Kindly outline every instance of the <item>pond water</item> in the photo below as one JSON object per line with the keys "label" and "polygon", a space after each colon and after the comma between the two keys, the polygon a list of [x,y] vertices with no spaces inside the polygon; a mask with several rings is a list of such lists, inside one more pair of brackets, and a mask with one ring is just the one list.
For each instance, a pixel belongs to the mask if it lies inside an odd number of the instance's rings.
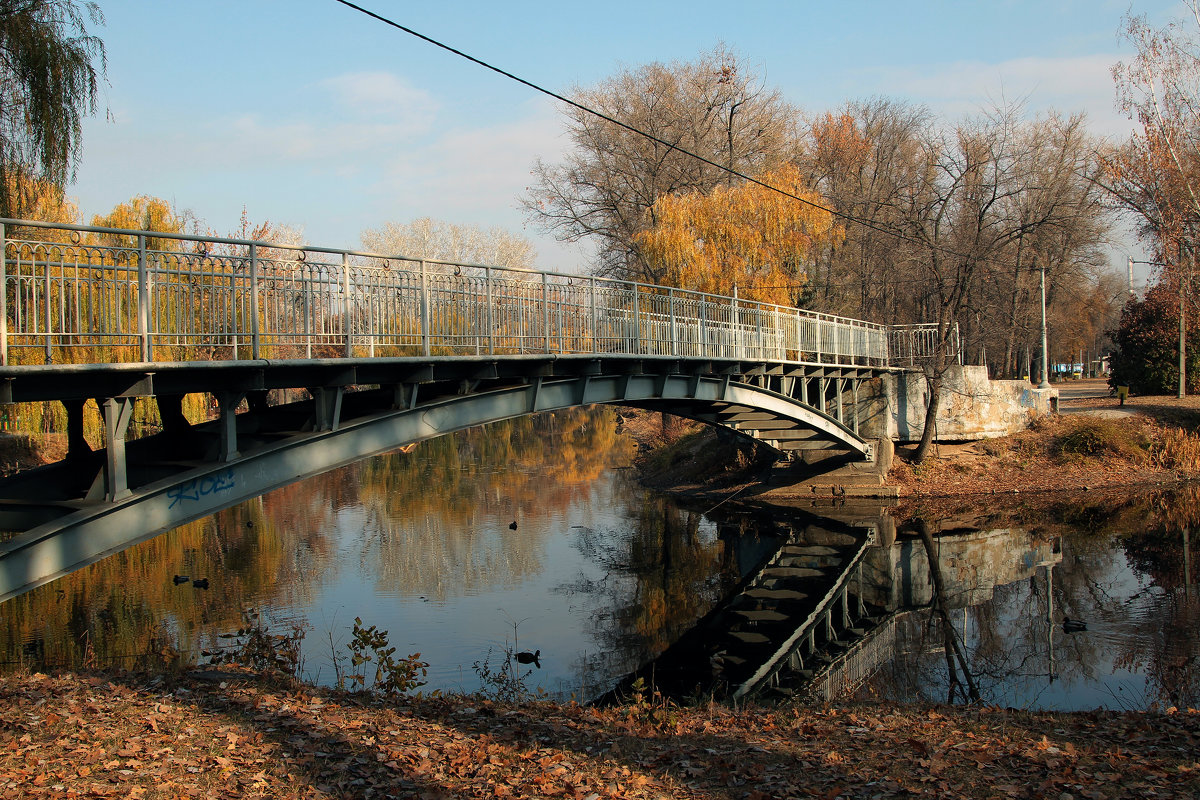
{"label": "pond water", "polygon": [[[431,441],[305,481],[180,528],[0,605],[0,659],[10,668],[130,667],[206,663],[251,641],[247,626],[299,640],[300,676],[332,686],[355,670],[350,660],[354,620],[385,632],[397,658],[415,653],[429,666],[423,691],[511,690],[501,670],[515,669],[524,690],[589,700],[664,650],[745,586],[774,552],[811,529],[860,530],[864,544],[857,591],[869,603],[878,631],[868,635],[871,655],[865,674],[823,674],[817,699],[848,694],[903,700],[963,700],[966,668],[984,703],[1045,709],[1182,707],[1200,704],[1200,611],[1189,529],[1200,519],[1200,496],[1195,490],[1128,497],[1090,496],[1035,515],[1017,508],[968,509],[952,518],[896,522],[883,511],[809,502],[802,508],[687,508],[639,487],[629,468],[635,452],[611,409],[595,409],[520,419]],[[508,654],[538,651],[538,664],[516,665]],[[946,658],[956,640],[963,658]]]}

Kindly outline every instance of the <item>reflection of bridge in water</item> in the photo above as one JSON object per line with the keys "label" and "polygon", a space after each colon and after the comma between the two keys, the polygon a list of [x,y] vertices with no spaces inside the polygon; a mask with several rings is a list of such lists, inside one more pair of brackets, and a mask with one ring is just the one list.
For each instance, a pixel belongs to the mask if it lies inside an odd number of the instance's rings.
{"label": "reflection of bridge in water", "polygon": [[737,699],[754,696],[803,694],[828,700],[858,686],[896,654],[899,619],[931,607],[936,601],[932,571],[940,571],[946,609],[964,609],[988,601],[996,587],[1029,578],[1038,568],[1062,559],[1057,541],[1043,542],[1011,530],[948,529],[934,541],[935,559],[932,563],[921,540],[897,534],[893,520],[878,508],[859,513],[846,506],[821,510],[770,509],[774,545],[742,547],[742,531],[746,518],[726,522],[727,546],[735,547],[746,576],[733,593],[655,659],[627,677],[598,703],[628,694],[638,679],[668,697],[687,698],[712,694]]}
{"label": "reflection of bridge in water", "polygon": [[[433,436],[531,413],[598,403],[621,404],[675,413],[729,429],[786,453],[831,449],[857,460],[871,460],[874,446],[859,435],[859,386],[884,372],[903,370],[929,351],[937,333],[933,328],[897,328],[726,297],[605,279],[236,240],[0,220],[0,404],[55,401],[65,406],[69,449],[61,462],[0,480],[0,528],[18,534],[0,545],[0,602],[165,530],[311,475]],[[135,407],[147,409],[161,430],[149,438],[129,438]],[[96,402],[104,447],[93,451],[84,430],[90,401]],[[204,394],[211,420],[188,420],[186,396]]]}

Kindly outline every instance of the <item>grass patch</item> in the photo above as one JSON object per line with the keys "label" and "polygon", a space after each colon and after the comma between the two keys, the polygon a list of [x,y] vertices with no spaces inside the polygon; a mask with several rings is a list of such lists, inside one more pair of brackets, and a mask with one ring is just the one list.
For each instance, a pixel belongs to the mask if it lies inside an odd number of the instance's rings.
{"label": "grass patch", "polygon": [[1051,454],[1066,460],[1107,456],[1117,456],[1137,463],[1145,459],[1148,444],[1139,430],[1125,422],[1094,418],[1079,419],[1068,429],[1056,435],[1051,446]]}

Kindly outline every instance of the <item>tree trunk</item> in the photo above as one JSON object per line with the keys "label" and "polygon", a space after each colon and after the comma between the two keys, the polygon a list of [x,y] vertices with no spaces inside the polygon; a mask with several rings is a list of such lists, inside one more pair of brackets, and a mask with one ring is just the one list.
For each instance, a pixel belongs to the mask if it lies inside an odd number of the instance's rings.
{"label": "tree trunk", "polygon": [[[952,650],[964,675],[969,697],[973,701],[978,700],[980,696],[955,632],[945,601],[944,584],[936,549],[933,539],[924,520],[918,519],[915,525],[924,545],[935,592],[934,607],[941,619],[944,636],[948,650]],[[951,680],[956,681],[950,656],[947,651],[947,659],[951,674]]]}
{"label": "tree trunk", "polygon": [[934,436],[937,415],[940,405],[940,399],[943,376],[943,372],[939,370],[926,374],[927,386],[929,393],[921,438],[913,457],[914,463],[921,464],[926,457]]}

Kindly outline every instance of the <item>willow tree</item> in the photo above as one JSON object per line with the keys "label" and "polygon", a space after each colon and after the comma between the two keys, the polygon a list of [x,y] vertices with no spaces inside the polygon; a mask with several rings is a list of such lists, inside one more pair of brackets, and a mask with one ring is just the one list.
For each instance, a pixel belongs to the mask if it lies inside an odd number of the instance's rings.
{"label": "willow tree", "polygon": [[95,2],[76,3],[72,0],[0,0],[0,216],[20,216],[29,210],[33,201],[27,190],[42,180],[61,187],[73,178],[81,149],[82,118],[95,111],[99,82],[105,66],[105,49],[100,39],[88,33],[86,21],[102,25],[103,17]]}
{"label": "willow tree", "polygon": [[[118,203],[107,215],[95,215],[92,220],[92,226],[128,230],[161,233],[183,233],[185,220],[166,200],[154,196],[136,195],[126,202]],[[138,248],[137,236],[132,234],[103,233],[94,235],[96,242],[107,247]],[[152,250],[178,249],[170,239],[159,237],[148,237],[147,245]]]}
{"label": "willow tree", "polygon": [[648,265],[661,276],[662,283],[680,288],[729,295],[736,285],[740,297],[783,305],[798,305],[807,285],[807,272],[815,250],[837,242],[844,235],[820,197],[808,189],[798,170],[789,164],[763,176],[762,184],[747,182],[737,186],[719,186],[711,191],[661,195],[653,206],[655,225],[634,236]]}

